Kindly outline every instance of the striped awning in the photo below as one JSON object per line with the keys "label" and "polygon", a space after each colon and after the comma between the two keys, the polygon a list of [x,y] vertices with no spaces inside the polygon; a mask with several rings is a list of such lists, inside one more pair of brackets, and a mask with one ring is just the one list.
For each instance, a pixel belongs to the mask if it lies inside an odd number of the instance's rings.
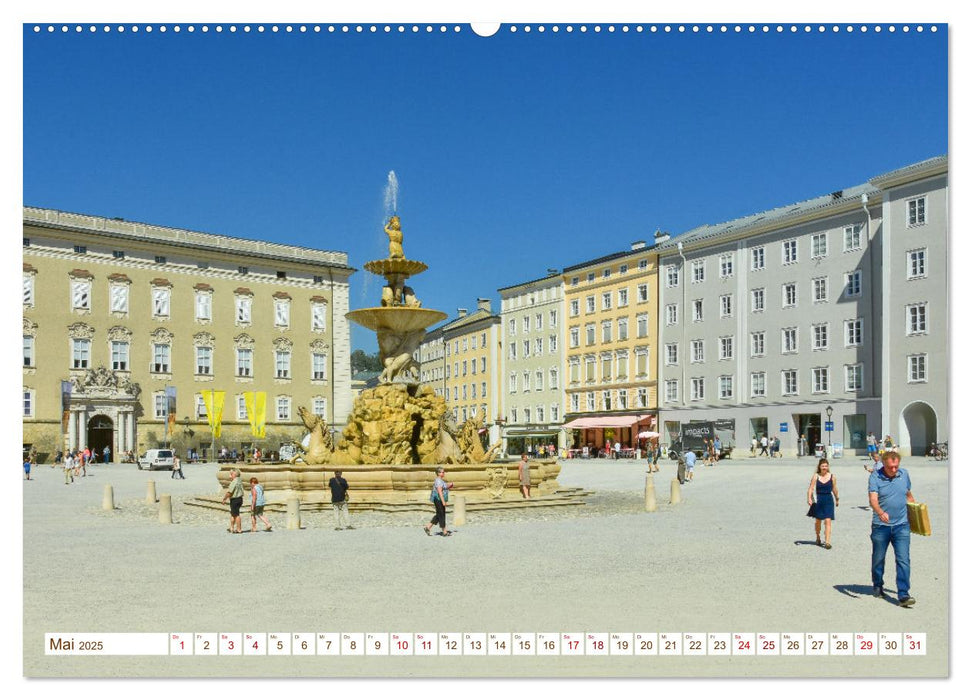
{"label": "striped awning", "polygon": [[577,418],[567,423],[562,427],[570,429],[597,428],[627,428],[652,418],[652,414],[642,414],[638,415],[596,416]]}

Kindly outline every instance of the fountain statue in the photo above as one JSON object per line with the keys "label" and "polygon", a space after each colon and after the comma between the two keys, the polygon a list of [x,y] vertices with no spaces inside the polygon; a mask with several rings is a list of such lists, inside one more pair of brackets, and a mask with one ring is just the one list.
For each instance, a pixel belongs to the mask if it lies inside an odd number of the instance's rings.
{"label": "fountain statue", "polygon": [[[378,386],[360,392],[336,445],[324,419],[301,407],[297,411],[310,435],[304,450],[285,464],[253,464],[243,468],[244,477],[258,476],[269,499],[297,495],[304,504],[329,504],[328,479],[334,467],[339,465],[349,483],[356,508],[428,507],[428,492],[437,465],[449,465],[449,478],[471,503],[520,504],[516,463],[494,463],[499,444],[485,450],[479,436],[486,431],[480,415],[456,427],[446,401],[427,385],[421,384],[416,352],[429,326],[448,318],[444,312],[423,308],[407,280],[428,269],[425,263],[405,257],[400,218],[392,214],[384,228],[389,240],[388,257],[365,263],[364,269],[385,279],[380,306],[357,309],[345,315],[351,321],[376,332],[382,369]],[[534,495],[565,503],[576,503],[576,490],[561,490],[555,479],[560,469],[555,460],[529,462]],[[229,482],[227,468],[217,475],[223,487]]]}

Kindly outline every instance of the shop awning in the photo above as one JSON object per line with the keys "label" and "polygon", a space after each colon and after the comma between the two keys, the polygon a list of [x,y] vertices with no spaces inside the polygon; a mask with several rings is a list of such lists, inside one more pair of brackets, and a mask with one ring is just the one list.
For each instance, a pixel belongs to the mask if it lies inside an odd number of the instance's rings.
{"label": "shop awning", "polygon": [[599,416],[591,417],[583,417],[575,419],[565,424],[564,428],[572,429],[595,428],[627,428],[652,418],[651,414],[644,414],[640,415]]}

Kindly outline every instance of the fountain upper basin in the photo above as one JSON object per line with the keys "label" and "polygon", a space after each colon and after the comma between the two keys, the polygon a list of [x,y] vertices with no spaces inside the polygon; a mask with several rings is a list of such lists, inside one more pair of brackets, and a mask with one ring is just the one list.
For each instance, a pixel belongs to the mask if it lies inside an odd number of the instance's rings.
{"label": "fountain upper basin", "polygon": [[447,313],[436,310],[417,307],[399,306],[395,307],[378,307],[364,308],[351,311],[346,314],[346,318],[357,324],[374,331],[390,331],[398,333],[407,333],[424,329],[447,318]]}

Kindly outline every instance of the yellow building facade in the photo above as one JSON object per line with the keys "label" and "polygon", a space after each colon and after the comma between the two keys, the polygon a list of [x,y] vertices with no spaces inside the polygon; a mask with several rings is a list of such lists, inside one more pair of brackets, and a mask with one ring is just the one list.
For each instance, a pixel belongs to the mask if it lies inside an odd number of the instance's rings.
{"label": "yellow building facade", "polygon": [[[38,208],[23,207],[24,442],[42,455],[87,446],[116,456],[168,444],[180,450],[256,446],[268,452],[307,433],[297,409],[325,416],[329,424],[341,426],[350,410],[350,338],[347,320],[349,268],[346,253],[311,249]],[[203,393],[206,389],[224,392],[221,436],[214,441]],[[265,438],[253,438],[246,392],[265,394]]]}
{"label": "yellow building facade", "polygon": [[567,403],[564,428],[572,431],[572,449],[601,448],[608,442],[631,448],[637,446],[637,434],[644,430],[655,430],[657,423],[657,321],[658,279],[656,254],[643,242],[636,242],[630,249],[565,268],[563,272],[565,305],[564,370]]}

